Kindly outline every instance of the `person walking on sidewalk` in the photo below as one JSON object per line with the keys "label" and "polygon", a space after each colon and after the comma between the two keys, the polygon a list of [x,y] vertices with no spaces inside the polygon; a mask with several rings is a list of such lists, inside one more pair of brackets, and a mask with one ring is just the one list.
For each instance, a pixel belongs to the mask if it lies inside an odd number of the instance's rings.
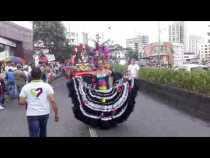
{"label": "person walking on sidewalk", "polygon": [[5,94],[6,88],[4,80],[2,76],[0,76],[0,110],[4,110],[6,108],[2,107],[4,106],[5,97]]}
{"label": "person walking on sidewalk", "polygon": [[40,68],[36,67],[32,69],[31,73],[32,81],[24,86],[21,91],[19,97],[19,103],[20,105],[24,105],[26,108],[26,113],[28,124],[30,137],[46,137],[47,135],[47,122],[49,117],[50,111],[50,103],[55,114],[54,118],[56,122],[59,120],[58,113],[58,109],[55,98],[53,88],[49,84],[42,81],[41,78],[42,73],[41,72]]}
{"label": "person walking on sidewalk", "polygon": [[26,76],[24,72],[21,67],[21,65],[17,65],[17,70],[15,71],[16,81],[16,82],[18,93],[19,94],[22,88],[26,83]]}
{"label": "person walking on sidewalk", "polygon": [[10,67],[9,69],[6,73],[5,77],[7,89],[8,94],[11,98],[15,98],[17,97],[17,93],[15,92],[17,92],[16,81],[15,73]]}

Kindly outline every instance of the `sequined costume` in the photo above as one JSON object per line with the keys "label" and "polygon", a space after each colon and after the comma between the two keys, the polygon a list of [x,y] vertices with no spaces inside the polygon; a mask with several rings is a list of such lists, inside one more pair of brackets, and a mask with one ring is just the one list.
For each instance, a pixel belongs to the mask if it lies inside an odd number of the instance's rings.
{"label": "sequined costume", "polygon": [[135,103],[135,99],[137,95],[138,89],[137,85],[133,79],[128,80],[124,80],[122,75],[112,72],[113,82],[112,86],[110,86],[109,81],[110,73],[104,73],[110,71],[106,68],[98,70],[86,71],[81,71],[74,73],[74,74],[67,84],[69,92],[69,97],[71,98],[73,105],[72,109],[75,117],[77,119],[88,125],[105,129],[108,129],[115,126],[120,123],[125,122],[132,112],[134,108]]}

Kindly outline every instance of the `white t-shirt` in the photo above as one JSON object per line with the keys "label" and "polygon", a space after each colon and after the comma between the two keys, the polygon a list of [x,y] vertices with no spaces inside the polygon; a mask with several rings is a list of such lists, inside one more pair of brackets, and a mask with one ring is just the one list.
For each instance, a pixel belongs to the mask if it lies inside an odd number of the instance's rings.
{"label": "white t-shirt", "polygon": [[30,74],[32,70],[31,66],[28,66],[28,71]]}
{"label": "white t-shirt", "polygon": [[136,78],[138,77],[139,66],[136,64],[132,65],[132,64],[128,66],[128,70],[131,76],[131,77]]}
{"label": "white t-shirt", "polygon": [[26,115],[29,116],[36,116],[45,115],[50,113],[50,103],[48,99],[48,96],[54,94],[54,91],[51,85],[47,84],[40,80],[36,80],[38,81],[32,81],[24,86],[21,91],[19,96],[22,97],[26,97],[27,103],[28,103]]}

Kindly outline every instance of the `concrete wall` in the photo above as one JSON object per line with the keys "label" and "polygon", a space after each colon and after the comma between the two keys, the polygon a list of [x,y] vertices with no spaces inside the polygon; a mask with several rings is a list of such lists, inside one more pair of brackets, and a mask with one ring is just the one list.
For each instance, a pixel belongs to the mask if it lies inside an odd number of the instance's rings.
{"label": "concrete wall", "polygon": [[186,90],[174,87],[167,86],[154,83],[145,80],[140,79],[138,82],[141,91],[150,95],[160,101],[166,102],[166,104],[181,110],[187,113],[205,120],[210,120],[210,96],[207,96],[190,92]]}
{"label": "concrete wall", "polygon": [[18,42],[18,48],[17,55],[23,57],[23,56],[30,60],[31,56],[32,58],[33,42],[33,31],[31,30],[18,25],[11,22],[5,21],[1,21],[0,24],[0,36],[16,42]]}

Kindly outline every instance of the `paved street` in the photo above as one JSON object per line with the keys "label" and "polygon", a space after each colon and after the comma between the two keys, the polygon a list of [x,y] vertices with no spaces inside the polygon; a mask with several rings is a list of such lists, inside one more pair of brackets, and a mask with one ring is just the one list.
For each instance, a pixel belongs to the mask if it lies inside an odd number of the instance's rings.
{"label": "paved street", "polygon": [[[88,137],[92,136],[105,137],[122,137],[131,136],[135,137],[172,136],[210,136],[210,121],[209,123],[193,117],[187,114],[183,113],[148,96],[144,94],[140,93],[139,94],[136,101],[136,106],[134,111],[127,121],[110,130],[89,129],[88,126],[80,122],[75,119],[71,110],[71,106],[72,106],[70,98],[67,97],[68,95],[67,89],[65,83],[67,82],[62,78],[54,81],[53,85],[55,89],[57,101],[58,102],[60,117],[60,122],[56,123],[53,120],[52,116],[50,117],[48,125],[48,136],[61,137]],[[14,101],[8,105],[5,111],[0,111],[0,137],[22,137],[28,136],[28,131],[26,122],[25,113],[24,109],[17,105],[17,101]]]}

